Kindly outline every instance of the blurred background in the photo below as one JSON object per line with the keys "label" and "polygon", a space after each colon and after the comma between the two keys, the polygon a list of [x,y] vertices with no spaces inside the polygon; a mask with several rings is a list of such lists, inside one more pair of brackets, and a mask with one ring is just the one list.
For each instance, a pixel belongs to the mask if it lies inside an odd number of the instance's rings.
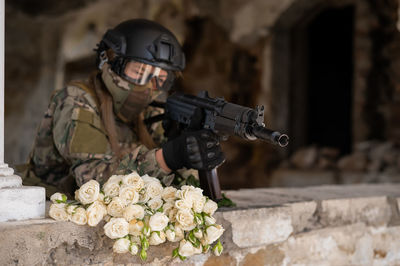
{"label": "blurred background", "polygon": [[200,90],[208,90],[212,97],[222,97],[231,102],[251,107],[264,104],[266,126],[290,135],[291,141],[288,147],[282,149],[260,141],[249,142],[233,137],[222,144],[228,161],[219,168],[222,190],[249,187],[304,186],[332,184],[400,182],[400,40],[398,16],[399,0],[173,0],[57,0],[6,0],[6,13],[5,162],[13,166],[25,162],[33,145],[36,129],[47,107],[52,89],[64,86],[70,79],[85,78],[94,68],[95,59],[93,50],[106,30],[127,19],[145,18],[157,21],[171,30],[183,45],[187,60],[187,67],[175,89],[196,95]]}

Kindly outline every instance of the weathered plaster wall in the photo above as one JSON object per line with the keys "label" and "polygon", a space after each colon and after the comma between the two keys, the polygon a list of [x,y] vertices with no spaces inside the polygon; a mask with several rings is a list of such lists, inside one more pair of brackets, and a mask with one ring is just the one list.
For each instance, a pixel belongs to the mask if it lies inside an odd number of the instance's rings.
{"label": "weathered plaster wall", "polygon": [[[171,253],[177,244],[164,244],[160,246],[151,246],[148,253],[148,265],[316,265],[400,265],[400,217],[399,213],[400,197],[400,185],[381,185],[329,186],[289,189],[260,189],[232,191],[225,191],[238,205],[235,209],[222,209],[214,215],[226,230],[221,240],[224,246],[224,250],[221,256],[197,255],[183,262],[171,258]],[[140,259],[127,254],[112,254],[113,242],[105,236],[101,225],[94,228],[76,225],[70,222],[58,222],[48,219],[31,221],[0,223],[0,264],[5,265],[140,265]]]}
{"label": "weathered plaster wall", "polygon": [[[125,19],[141,17],[153,19],[170,28],[182,43],[187,54],[188,64],[183,77],[176,88],[193,94],[205,89],[213,96],[222,96],[226,99],[246,106],[265,105],[267,126],[288,133],[290,121],[299,117],[290,117],[289,91],[280,86],[291,82],[283,70],[290,67],[292,60],[289,53],[277,51],[284,49],[277,41],[277,30],[285,30],[290,33],[291,28],[325,8],[351,5],[355,6],[353,106],[353,138],[355,143],[371,138],[399,140],[398,105],[400,48],[399,35],[396,25],[397,17],[397,1],[311,0],[265,1],[261,0],[235,1],[164,0],[136,1],[119,0],[115,1],[90,0],[86,1],[58,1],[58,5],[46,0],[39,7],[18,1],[6,1],[6,112],[5,161],[12,165],[25,162],[32,145],[36,128],[46,108],[51,91],[64,85],[67,80],[84,76],[93,70],[93,49],[105,30]],[[232,137],[223,147],[226,152],[227,161],[220,169],[222,187],[228,188],[266,186],[270,184],[269,172],[288,151],[258,142],[247,142]]]}

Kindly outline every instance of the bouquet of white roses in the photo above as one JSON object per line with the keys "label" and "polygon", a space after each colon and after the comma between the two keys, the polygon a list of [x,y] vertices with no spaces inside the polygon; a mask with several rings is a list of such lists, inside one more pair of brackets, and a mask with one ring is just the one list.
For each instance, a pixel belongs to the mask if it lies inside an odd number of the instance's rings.
{"label": "bouquet of white roses", "polygon": [[117,253],[130,253],[134,255],[139,254],[142,260],[146,260],[149,246],[162,244],[167,241],[176,242],[180,241],[179,246],[173,250],[173,257],[185,258],[197,254],[208,252],[213,244],[212,249],[215,255],[219,256],[223,249],[222,245],[219,239],[225,230],[218,224],[213,216],[218,207],[216,203],[202,195],[202,189],[191,186],[182,186],[179,190],[173,187],[163,187],[158,179],[147,175],[140,176],[137,172],[126,175],[114,175],[101,187],[97,181],[92,180],[84,184],[75,193],[75,201],[68,201],[64,194],[56,193],[51,196],[52,205],[50,207],[49,214],[53,219],[61,221],[71,221],[80,225],[97,226],[103,219],[107,222],[104,226],[105,235],[114,240],[113,251]]}

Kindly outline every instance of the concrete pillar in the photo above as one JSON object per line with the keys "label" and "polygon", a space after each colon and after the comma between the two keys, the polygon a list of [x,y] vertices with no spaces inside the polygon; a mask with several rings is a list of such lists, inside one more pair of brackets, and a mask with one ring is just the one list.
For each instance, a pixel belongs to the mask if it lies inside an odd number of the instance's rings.
{"label": "concrete pillar", "polygon": [[45,210],[45,189],[42,187],[22,186],[22,178],[14,174],[14,170],[4,163],[4,83],[5,62],[4,58],[5,38],[5,0],[0,0],[0,222],[15,220],[21,220],[37,218],[44,218]]}

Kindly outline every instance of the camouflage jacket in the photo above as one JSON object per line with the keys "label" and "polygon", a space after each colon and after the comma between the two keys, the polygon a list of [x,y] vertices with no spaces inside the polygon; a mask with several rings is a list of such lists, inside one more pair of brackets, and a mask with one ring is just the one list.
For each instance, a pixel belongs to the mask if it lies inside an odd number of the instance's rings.
{"label": "camouflage jacket", "polygon": [[[61,183],[72,176],[78,186],[94,178],[103,184],[111,174],[122,174],[136,170],[141,174],[148,174],[162,179],[166,184],[171,183],[173,176],[169,176],[158,164],[155,158],[156,149],[149,149],[139,142],[137,134],[133,128],[116,118],[116,124],[120,147],[129,148],[130,152],[120,160],[114,155],[102,122],[96,96],[80,86],[70,85],[65,88],[54,92],[51,98],[49,106],[39,127],[30,159],[31,172],[47,184],[51,184],[61,189]],[[155,123],[148,130],[156,144],[160,145],[163,140],[163,131],[160,123]],[[160,110],[149,106],[144,112],[145,118],[160,112]]]}

